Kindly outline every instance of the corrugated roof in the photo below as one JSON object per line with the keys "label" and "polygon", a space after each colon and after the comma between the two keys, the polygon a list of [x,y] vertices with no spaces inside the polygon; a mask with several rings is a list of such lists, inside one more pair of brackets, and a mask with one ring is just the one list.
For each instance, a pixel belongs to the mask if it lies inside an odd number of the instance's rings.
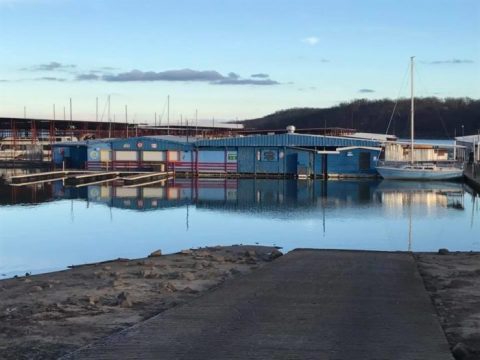
{"label": "corrugated roof", "polygon": [[301,134],[279,134],[275,135],[256,135],[241,137],[233,137],[214,139],[209,139],[199,140],[194,144],[197,146],[230,146],[235,147],[242,146],[246,147],[251,146],[264,146],[287,147],[302,147],[306,146],[311,147],[321,147],[326,146],[330,147],[361,146],[380,146],[379,142],[370,140],[341,137]]}

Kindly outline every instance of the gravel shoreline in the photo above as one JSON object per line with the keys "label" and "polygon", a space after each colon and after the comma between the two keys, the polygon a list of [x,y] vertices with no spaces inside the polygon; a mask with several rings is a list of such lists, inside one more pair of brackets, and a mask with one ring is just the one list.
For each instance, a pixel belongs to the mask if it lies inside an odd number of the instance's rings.
{"label": "gravel shoreline", "polygon": [[77,266],[65,271],[0,280],[0,359],[46,359],[57,358],[91,342],[137,323],[175,306],[186,302],[214,288],[231,279],[259,268],[282,254],[276,248],[257,246],[229,246],[185,250],[177,254],[161,255],[160,251],[153,252],[149,257],[135,260],[119,259],[100,263]]}
{"label": "gravel shoreline", "polygon": [[459,360],[469,360],[480,359],[480,252],[450,252],[444,248],[437,253],[418,253],[414,254],[420,273],[423,278],[426,289],[429,294],[436,309],[440,321],[455,358]]}

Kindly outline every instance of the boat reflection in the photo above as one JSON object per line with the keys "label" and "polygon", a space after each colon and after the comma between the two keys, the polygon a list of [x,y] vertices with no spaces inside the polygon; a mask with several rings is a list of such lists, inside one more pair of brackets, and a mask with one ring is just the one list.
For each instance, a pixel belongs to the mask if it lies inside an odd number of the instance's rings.
{"label": "boat reflection", "polygon": [[380,197],[381,201],[386,209],[392,209],[405,208],[411,206],[419,205],[429,210],[441,208],[451,208],[464,210],[464,187],[462,183],[456,182],[415,182],[388,180],[384,180],[378,186],[376,190]]}

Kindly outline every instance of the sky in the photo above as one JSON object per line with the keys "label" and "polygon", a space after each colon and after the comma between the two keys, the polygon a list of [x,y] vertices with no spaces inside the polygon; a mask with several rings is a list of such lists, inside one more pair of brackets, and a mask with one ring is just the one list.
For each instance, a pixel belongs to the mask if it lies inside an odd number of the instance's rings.
{"label": "sky", "polygon": [[406,80],[410,56],[415,56],[416,95],[424,96],[480,98],[480,1],[476,0],[235,0],[178,0],[172,1],[114,0],[0,0],[0,117],[27,117],[52,118],[54,103],[57,118],[63,118],[64,106],[68,115],[70,98],[75,119],[96,119],[96,97],[99,101],[99,118],[105,122],[107,96],[111,98],[111,117],[123,121],[127,104],[129,121],[153,123],[156,112],[158,121],[167,121],[167,96],[170,96],[170,123],[193,121],[197,110],[200,123],[260,117],[279,110],[295,107],[327,107],[355,99],[395,98],[409,96]]}

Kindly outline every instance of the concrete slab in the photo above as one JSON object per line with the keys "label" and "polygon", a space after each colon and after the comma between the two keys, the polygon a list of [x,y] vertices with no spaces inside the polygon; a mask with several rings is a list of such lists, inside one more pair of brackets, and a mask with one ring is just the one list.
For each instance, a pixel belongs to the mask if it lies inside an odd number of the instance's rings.
{"label": "concrete slab", "polygon": [[147,321],[70,354],[65,359],[301,359],[393,359],[406,360],[421,359],[452,360],[449,348],[412,256],[407,253],[345,251],[295,250],[264,268],[235,280],[185,305],[171,309]]}

